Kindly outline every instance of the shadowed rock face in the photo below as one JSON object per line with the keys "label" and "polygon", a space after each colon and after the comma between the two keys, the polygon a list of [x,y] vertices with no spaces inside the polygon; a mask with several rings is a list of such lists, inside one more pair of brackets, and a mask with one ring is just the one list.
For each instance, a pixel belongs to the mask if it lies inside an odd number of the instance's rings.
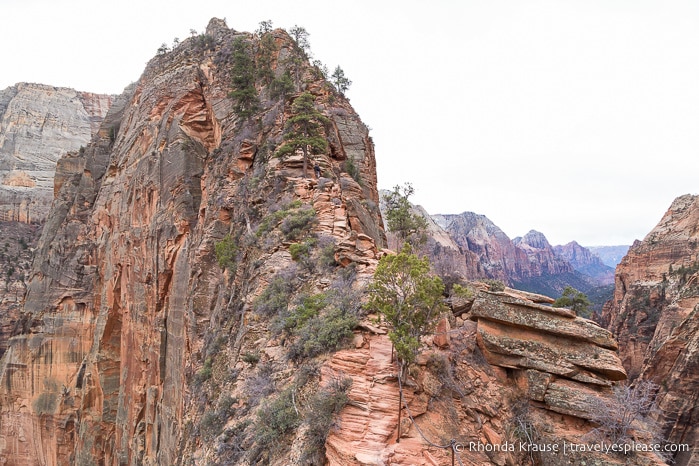
{"label": "shadowed rock face", "polygon": [[[237,33],[214,19],[203,36],[185,41],[175,50],[151,60],[140,80],[115,100],[92,142],[81,153],[71,153],[57,162],[54,204],[40,240],[23,311],[2,363],[0,455],[17,465],[52,464],[175,464],[187,455],[209,454],[217,462],[213,446],[190,428],[205,411],[201,396],[217,397],[197,383],[196,375],[207,359],[214,364],[212,383],[237,370],[247,374],[254,369],[238,359],[242,350],[264,351],[265,346],[276,347],[266,323],[250,316],[250,305],[279,270],[296,266],[288,251],[289,243],[279,211],[298,213],[294,200],[314,211],[311,230],[334,245],[330,253],[341,264],[356,267],[357,282],[365,281],[378,260],[377,251],[386,244],[378,208],[373,144],[365,126],[348,103],[306,63],[301,64],[299,85],[315,96],[317,108],[330,120],[324,131],[330,150],[314,158],[323,170],[321,179],[303,179],[301,155],[281,160],[272,153],[281,144],[284,122],[290,118],[292,95],[285,99],[271,99],[268,86],[260,83],[260,111],[246,121],[238,119],[229,96],[231,45],[235,38],[257,41],[252,35]],[[229,232],[239,245],[236,266],[225,270],[217,263],[215,246]],[[293,45],[286,32],[272,31],[276,47],[271,62],[274,73],[281,76]],[[330,276],[304,275],[303,286],[321,291],[342,268],[334,265]],[[242,382],[232,386],[228,378],[227,393],[247,398]],[[349,158],[357,169],[356,180],[342,169]],[[286,359],[281,356],[269,362],[285,367]]]}
{"label": "shadowed rock face", "polygon": [[676,464],[687,465],[699,462],[699,432],[696,428],[699,424],[696,393],[699,388],[699,326],[699,196],[684,195],[676,199],[656,227],[641,241],[637,241],[617,267],[614,298],[605,305],[604,314],[608,327],[618,336],[621,358],[631,377],[650,380],[660,387],[659,400],[666,434],[672,443],[689,443],[694,448],[693,452],[678,454]]}
{"label": "shadowed rock face", "polygon": [[87,144],[98,129],[112,102],[114,97],[37,84],[19,83],[0,92],[0,221],[43,222],[49,210],[52,198],[54,172],[57,160],[67,152],[74,151]]}

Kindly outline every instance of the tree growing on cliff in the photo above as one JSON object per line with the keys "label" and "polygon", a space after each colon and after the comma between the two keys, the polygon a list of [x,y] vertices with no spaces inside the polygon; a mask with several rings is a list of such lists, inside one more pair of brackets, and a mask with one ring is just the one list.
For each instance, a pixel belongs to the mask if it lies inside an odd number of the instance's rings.
{"label": "tree growing on cliff", "polygon": [[[368,310],[378,313],[380,317],[388,322],[391,328],[388,335],[394,347],[399,367],[398,377],[400,386],[410,364],[416,360],[421,344],[421,338],[434,329],[438,319],[445,309],[443,298],[444,286],[440,278],[430,274],[430,265],[428,260],[413,254],[411,245],[406,242],[398,254],[385,256],[380,260],[369,289],[370,297],[366,306]],[[402,387],[399,393],[399,427],[402,404]]]}
{"label": "tree growing on cliff", "polygon": [[444,308],[443,298],[444,286],[440,278],[431,275],[429,261],[414,254],[410,245],[406,243],[398,254],[385,256],[379,262],[370,289],[370,297],[366,307],[370,310],[376,312],[390,324],[391,328],[389,336],[395,348],[396,354],[402,370],[416,359],[420,345],[420,338],[433,329]]}
{"label": "tree growing on cliff", "polygon": [[337,90],[340,94],[345,95],[345,92],[348,90],[352,83],[345,75],[343,69],[338,65],[331,76],[331,81]]}
{"label": "tree growing on cliff", "polygon": [[559,298],[554,302],[553,307],[565,307],[574,310],[576,314],[582,317],[589,318],[591,315],[590,307],[591,303],[585,294],[570,286],[566,286],[560,298]]}
{"label": "tree growing on cliff", "polygon": [[389,231],[395,233],[401,243],[408,242],[414,246],[425,242],[427,223],[423,217],[414,212],[408,198],[414,194],[414,189],[410,183],[406,183],[402,186],[396,185],[391,192],[382,196],[382,200],[385,207],[385,215],[386,221]]}
{"label": "tree growing on cliff", "polygon": [[328,144],[323,134],[323,126],[329,122],[328,118],[321,114],[315,107],[315,96],[305,91],[295,99],[292,105],[291,114],[285,125],[284,143],[277,151],[278,156],[285,158],[299,150],[303,151],[303,177],[307,178],[307,169],[310,154],[320,154],[328,150]]}
{"label": "tree growing on cliff", "polygon": [[236,38],[233,43],[231,77],[232,90],[228,95],[235,101],[234,110],[240,118],[246,119],[256,112],[259,106],[258,95],[255,86],[255,68],[249,43],[241,38]]}

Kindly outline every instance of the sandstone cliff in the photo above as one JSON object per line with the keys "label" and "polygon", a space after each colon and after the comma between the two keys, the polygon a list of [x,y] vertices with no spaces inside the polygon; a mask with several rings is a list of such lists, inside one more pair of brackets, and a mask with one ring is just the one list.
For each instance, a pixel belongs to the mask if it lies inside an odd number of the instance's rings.
{"label": "sandstone cliff", "polygon": [[618,336],[622,360],[631,377],[649,380],[659,385],[659,398],[666,435],[671,443],[688,443],[694,448],[692,452],[677,455],[675,464],[684,465],[696,464],[699,459],[699,429],[699,423],[696,394],[699,387],[699,370],[697,348],[699,344],[699,258],[697,246],[699,242],[699,196],[684,195],[676,199],[656,227],[641,241],[637,241],[617,267],[614,298],[605,305],[604,316],[611,330]]}
{"label": "sandstone cliff", "polygon": [[0,219],[6,221],[43,222],[49,210],[53,194],[53,179],[56,162],[65,152],[77,150],[88,143],[99,127],[112,102],[113,96],[96,94],[38,84],[21,83],[0,91]]}
{"label": "sandstone cliff", "polygon": [[458,215],[437,215],[433,217],[438,224],[447,231],[453,240],[463,249],[474,253],[479,257],[485,273],[487,277],[501,280],[510,284],[512,279],[518,279],[529,275],[529,261],[525,252],[515,246],[507,235],[491,221],[487,217],[470,212],[465,212]]}
{"label": "sandstone cliff", "polygon": [[[289,283],[294,294],[323,292],[336,275],[355,269],[354,283],[362,283],[385,242],[378,206],[373,146],[367,130],[347,101],[322,79],[318,69],[293,59],[301,54],[286,33],[272,30],[272,54],[263,59],[276,78],[291,70],[296,90],[272,99],[268,82],[258,77],[259,108],[251,119],[238,118],[229,94],[236,39],[240,39],[255,59],[260,61],[260,38],[230,30],[219,20],[212,20],[205,34],[185,40],[177,49],[152,59],[140,80],[113,103],[97,134],[84,151],[72,153],[58,161],[55,183],[56,198],[39,244],[23,312],[2,362],[0,453],[6,464],[169,464],[207,461],[219,464],[227,462],[226,440],[213,443],[201,419],[225,400],[240,399],[226,408],[249,412],[239,419],[255,419],[255,405],[244,388],[258,373],[240,354],[253,353],[274,371],[274,384],[281,388],[289,384],[294,375],[268,319],[251,309],[252,302],[283,272],[296,271]],[[274,156],[294,100],[301,89],[313,93],[317,108],[329,120],[323,131],[329,150],[314,157],[323,170],[319,180],[302,177],[302,154],[281,159]],[[322,277],[309,271],[314,265],[289,250],[318,247],[330,272]],[[225,263],[215,246],[232,244]],[[250,425],[245,434],[251,436],[258,428]],[[344,171],[350,161],[354,176]],[[259,451],[253,458],[271,454]]]}

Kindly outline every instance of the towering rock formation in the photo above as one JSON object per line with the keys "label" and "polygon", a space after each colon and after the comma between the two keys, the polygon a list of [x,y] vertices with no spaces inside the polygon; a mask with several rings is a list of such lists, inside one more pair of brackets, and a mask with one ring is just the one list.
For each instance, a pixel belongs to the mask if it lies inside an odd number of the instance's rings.
{"label": "towering rock formation", "polygon": [[604,316],[613,332],[618,336],[622,360],[631,377],[650,380],[659,386],[658,399],[662,414],[660,419],[665,427],[665,432],[670,442],[688,444],[694,448],[691,452],[678,453],[675,459],[677,465],[696,464],[699,460],[699,407],[697,397],[699,389],[699,282],[699,196],[684,195],[676,199],[656,227],[641,241],[635,242],[617,268],[614,298],[605,305]]}
{"label": "towering rock formation", "polygon": [[571,273],[575,270],[568,261],[564,260],[557,256],[553,248],[543,234],[535,230],[531,230],[523,237],[517,237],[512,242],[521,249],[525,251],[529,260],[530,266],[529,276],[555,275],[567,273]]}
{"label": "towering rock formation", "polygon": [[445,229],[456,243],[465,250],[473,252],[479,257],[486,276],[508,282],[530,275],[530,269],[529,260],[525,252],[521,249],[516,247],[510,239],[504,232],[485,216],[469,212],[456,215],[450,214],[433,216],[438,225]]}
{"label": "towering rock formation", "polygon": [[113,96],[96,94],[38,84],[21,83],[0,91],[0,221],[42,222],[48,213],[53,195],[53,179],[56,161],[68,151],[75,151],[88,143],[99,127],[112,102]]}
{"label": "towering rock formation", "polygon": [[516,288],[552,296],[558,296],[567,285],[586,292],[601,284],[599,280],[583,271],[578,271],[566,257],[558,254],[558,250],[551,246],[543,234],[534,230],[521,237],[511,240],[504,232],[485,216],[469,212],[456,215],[433,215],[434,222],[445,231],[452,242],[457,244],[467,263],[475,264],[464,270],[474,275],[466,275],[470,279],[483,278],[498,279]]}
{"label": "towering rock formation", "polygon": [[[214,410],[223,392],[248,400],[243,382],[255,369],[240,359],[241,352],[253,351],[279,370],[276,383],[283,384],[292,376],[268,320],[251,311],[251,305],[281,271],[290,274],[285,283],[298,289],[323,291],[334,277],[347,274],[331,260],[355,269],[359,281],[364,281],[385,241],[378,206],[373,145],[366,128],[345,99],[323,80],[319,70],[298,59],[303,53],[282,30],[269,32],[264,46],[259,37],[229,30],[221,20],[212,20],[204,35],[185,40],[179,47],[150,61],[141,79],[113,103],[97,134],[85,150],[69,154],[58,162],[55,184],[56,197],[39,245],[22,316],[1,363],[0,455],[7,464],[182,464],[207,454],[213,463],[224,464],[228,453],[207,442],[204,427],[197,427],[205,410]],[[275,157],[298,90],[271,96],[269,82],[286,75],[297,88],[311,93],[328,122],[322,130],[329,149],[314,158],[323,171],[319,180],[303,178],[301,152],[283,159]],[[260,104],[251,118],[239,118],[231,98],[231,63],[240,57],[242,53],[272,74],[256,78]],[[289,253],[292,244],[309,249],[317,245],[331,271],[323,277],[311,272],[311,263]],[[217,244],[230,249],[217,260]],[[355,167],[354,177],[343,170],[349,162]]]}

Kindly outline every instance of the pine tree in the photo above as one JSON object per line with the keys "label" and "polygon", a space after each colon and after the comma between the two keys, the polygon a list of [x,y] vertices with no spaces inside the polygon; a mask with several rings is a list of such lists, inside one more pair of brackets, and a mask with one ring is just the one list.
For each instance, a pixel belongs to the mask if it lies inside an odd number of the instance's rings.
{"label": "pine tree", "polygon": [[346,77],[342,68],[338,65],[331,76],[331,80],[333,84],[337,90],[340,94],[344,95],[353,82]]}
{"label": "pine tree", "polygon": [[256,112],[259,106],[258,94],[255,85],[255,71],[254,62],[252,58],[249,44],[243,38],[238,38],[233,41],[232,66],[231,73],[233,90],[229,93],[229,97],[235,101],[234,109],[237,115],[242,119],[246,119]]}
{"label": "pine tree", "polygon": [[323,126],[329,122],[328,118],[321,114],[315,107],[315,96],[305,91],[295,99],[292,105],[292,115],[285,124],[284,144],[278,149],[277,155],[283,158],[288,156],[299,150],[303,150],[303,177],[307,178],[307,168],[310,154],[319,154],[328,150],[328,144],[323,134]]}

